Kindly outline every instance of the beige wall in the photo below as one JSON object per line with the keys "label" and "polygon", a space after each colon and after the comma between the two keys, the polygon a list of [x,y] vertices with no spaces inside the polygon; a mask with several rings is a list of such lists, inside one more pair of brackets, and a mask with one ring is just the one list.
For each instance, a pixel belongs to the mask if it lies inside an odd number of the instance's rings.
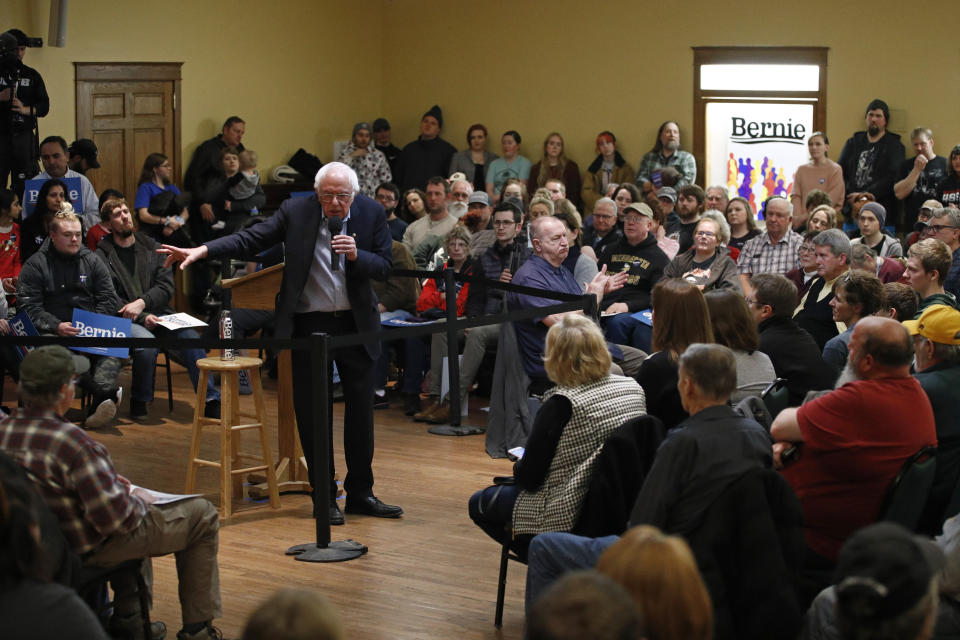
{"label": "beige wall", "polygon": [[[484,2],[425,0],[283,0],[273,3],[171,0],[157,5],[78,0],[70,2],[67,48],[29,51],[27,63],[44,73],[54,109],[42,123],[42,133],[74,134],[72,61],[183,61],[183,142],[186,158],[198,142],[216,133],[223,119],[235,111],[247,120],[247,144],[259,152],[263,169],[285,161],[300,145],[329,161],[334,140],[348,138],[353,121],[384,115],[393,122],[395,142],[400,145],[415,137],[420,116],[435,102],[442,106],[445,118],[444,137],[462,149],[467,126],[480,120],[493,134],[490,149],[497,152],[499,133],[513,127],[524,135],[523,153],[538,157],[545,134],[555,129],[565,134],[569,154],[584,167],[592,160],[594,135],[602,129],[614,130],[629,161],[635,164],[652,143],[658,124],[667,118],[677,119],[688,137],[692,127],[692,46],[789,45],[829,47],[827,132],[833,137],[835,157],[846,137],[863,126],[863,110],[872,97],[884,97],[892,108],[892,129],[902,133],[921,123],[932,128],[941,154],[960,141],[960,48],[955,37],[960,18],[960,4],[941,0],[904,5],[896,0],[845,3],[811,0],[803,5],[804,19],[789,11],[701,0],[655,6],[626,0],[580,1],[489,0]],[[6,0],[0,9],[1,27],[18,24],[32,35],[47,36],[47,1]]]}

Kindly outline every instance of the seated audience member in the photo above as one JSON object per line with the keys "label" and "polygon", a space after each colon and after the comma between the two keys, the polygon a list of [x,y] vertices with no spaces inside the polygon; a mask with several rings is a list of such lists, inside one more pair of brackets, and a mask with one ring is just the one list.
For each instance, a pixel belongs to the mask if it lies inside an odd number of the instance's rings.
{"label": "seated audience member", "polygon": [[[599,258],[605,247],[619,241],[622,235],[617,225],[617,203],[611,199],[605,196],[595,200],[592,217],[593,223],[591,227],[584,230],[584,243],[592,248]],[[531,202],[531,212],[533,207]]]}
{"label": "seated audience member", "polygon": [[467,181],[472,185],[474,192],[484,192],[486,188],[486,174],[492,161],[499,157],[485,149],[488,136],[487,128],[482,124],[474,124],[468,130],[466,135],[468,147],[461,151],[456,152],[451,159],[448,175],[458,172],[463,173]]}
{"label": "seated audience member", "polygon": [[[880,522],[865,527],[851,536],[841,549],[833,584],[818,595],[811,606],[801,640],[928,640],[932,637],[954,637],[957,622],[938,616],[938,602],[944,602],[944,596],[938,594],[938,585],[947,569],[943,551],[931,540],[915,535],[900,525],[890,522]],[[954,634],[934,634],[935,625],[938,633],[944,628],[953,627]],[[946,596],[948,613],[956,613]]]}
{"label": "seated audience member", "polygon": [[20,227],[21,234],[20,243],[20,258],[21,264],[25,264],[29,258],[37,252],[49,235],[49,225],[55,215],[69,206],[69,212],[73,211],[67,196],[67,186],[61,179],[49,179],[40,187],[33,213],[23,221]]}
{"label": "seated audience member", "polygon": [[[545,195],[543,196],[535,194],[531,199],[529,205],[527,218],[529,223],[542,216],[553,216],[556,212],[555,203]],[[517,199],[511,198],[507,200],[515,203]]]}
{"label": "seated audience member", "polygon": [[814,240],[819,233],[818,231],[808,231],[803,234],[803,240],[798,252],[799,260],[799,266],[787,272],[785,276],[795,284],[798,290],[798,302],[804,296],[815,279],[817,275],[817,266]]}
{"label": "seated audience member", "polygon": [[376,195],[378,185],[391,182],[393,178],[390,166],[386,157],[372,142],[372,131],[370,125],[365,122],[359,122],[354,125],[351,140],[342,150],[337,160],[351,167],[357,174],[362,193],[372,198]]}
{"label": "seated audience member", "polygon": [[[517,178],[509,178],[504,183],[502,188],[499,193],[500,195],[499,201],[512,200],[523,210],[528,210],[530,205],[531,199],[530,193],[527,188],[526,182]],[[542,196],[549,198],[548,191]],[[547,190],[544,189],[537,189],[538,192]]]}
{"label": "seated audience member", "polygon": [[81,189],[82,211],[76,213],[81,218],[83,229],[88,229],[98,223],[99,216],[98,207],[98,198],[90,180],[84,175],[68,168],[67,144],[64,138],[57,136],[49,136],[40,142],[39,149],[40,159],[44,170],[32,179],[53,179],[76,178],[80,180]]}
{"label": "seated audience member", "polygon": [[836,228],[819,233],[813,240],[817,266],[817,276],[811,283],[805,295],[801,297],[793,317],[799,326],[809,332],[816,342],[821,351],[829,339],[839,334],[846,328],[833,319],[833,311],[830,303],[834,295],[833,289],[838,278],[849,271],[848,257],[850,250],[850,241],[844,233]]}
{"label": "seated audience member", "polygon": [[431,176],[445,175],[456,150],[452,145],[440,137],[443,121],[442,109],[437,105],[433,105],[423,116],[420,123],[420,134],[418,138],[404,146],[395,164],[391,168],[393,172],[393,180],[401,190],[422,189]]}
{"label": "seated audience member", "polygon": [[883,257],[879,257],[873,249],[861,243],[852,244],[849,259],[851,269],[861,270],[876,276],[883,284],[900,281],[906,266],[900,259]]}
{"label": "seated audience member", "polygon": [[856,221],[860,232],[860,237],[851,240],[852,244],[862,243],[870,247],[881,257],[901,257],[904,251],[898,239],[883,232],[884,225],[886,221],[886,211],[882,205],[876,202],[867,202],[857,213]]}
{"label": "seated audience member", "polygon": [[791,229],[792,207],[787,200],[779,196],[773,196],[766,201],[764,211],[765,231],[744,244],[738,259],[738,266],[743,292],[750,294],[750,277],[756,274],[785,274],[798,265],[798,253],[803,238]]}
{"label": "seated audience member", "polygon": [[954,295],[945,291],[944,285],[952,260],[950,249],[945,243],[935,238],[928,238],[913,245],[909,248],[905,273],[905,277],[912,289],[916,291],[920,299],[917,311],[917,317],[927,308],[933,305],[944,305],[960,309],[960,305]]}
{"label": "seated audience member", "polygon": [[669,260],[674,259],[679,251],[679,244],[675,239],[669,238],[666,234],[664,226],[665,220],[665,213],[663,208],[659,206],[658,202],[649,205],[653,213],[653,218],[648,221],[649,228],[648,232],[656,238],[658,247],[662,250]]}
{"label": "seated audience member", "polygon": [[713,290],[704,295],[710,317],[710,322],[716,343],[727,347],[733,351],[737,367],[737,386],[731,396],[731,402],[735,404],[750,395],[759,396],[777,377],[772,363],[769,357],[759,350],[759,333],[750,308],[741,295],[731,290]]}
{"label": "seated audience member", "polygon": [[[93,640],[107,640],[108,636],[88,605],[82,601],[74,590],[54,580],[55,559],[60,560],[66,552],[66,543],[56,520],[21,467],[5,454],[0,453],[0,617],[4,622],[4,639],[9,640],[33,640],[37,638],[89,638]],[[58,547],[53,547],[50,540],[44,538],[51,533]],[[53,518],[53,523],[46,522],[45,518]]]}
{"label": "seated audience member", "polygon": [[[148,235],[154,239],[177,246],[189,246],[189,240],[180,229],[189,219],[188,208],[176,197],[181,195],[181,191],[172,183],[173,167],[166,155],[159,153],[151,153],[146,158],[143,165],[134,204],[139,226],[139,232]],[[161,196],[168,192],[174,196]]]}
{"label": "seated audience member", "polygon": [[700,218],[695,227],[693,246],[686,251],[678,253],[664,269],[664,277],[682,279],[695,285],[703,291],[728,288],[740,292],[737,264],[729,257],[726,245],[729,241],[729,225],[718,211],[709,211]]}
{"label": "seated audience member", "polygon": [[[101,220],[96,226],[90,228],[86,234],[85,243],[90,250],[95,252],[100,240],[111,233],[108,224]],[[125,199],[124,194],[117,190],[109,188],[101,192],[99,200],[100,209],[108,199]],[[190,245],[189,239],[184,235],[186,242],[186,246]],[[175,205],[172,199],[170,202]]]}
{"label": "seated audience member", "polygon": [[705,201],[704,206],[705,210],[713,210],[724,213],[729,202],[729,197],[726,187],[719,185],[711,185],[705,189]]}
{"label": "seated audience member", "polygon": [[467,201],[467,212],[459,222],[470,230],[472,237],[471,250],[473,257],[479,257],[496,242],[496,235],[492,223],[492,212],[489,197],[484,190],[471,192]]}
{"label": "seated audience member", "polygon": [[663,212],[665,221],[664,226],[668,224],[674,224],[679,220],[679,216],[675,213],[675,208],[677,200],[677,191],[672,187],[668,186],[664,186],[652,192],[656,195],[658,206]]}
{"label": "seated audience member", "polygon": [[928,237],[929,229],[929,222],[933,213],[938,211],[944,207],[940,202],[934,199],[930,199],[925,201],[917,212],[917,219],[910,232],[906,237],[904,243],[905,249],[909,249],[910,246],[924,237]]}
{"label": "seated audience member", "polygon": [[[77,336],[80,330],[72,324],[74,308],[113,316],[121,306],[105,264],[81,243],[81,220],[73,213],[55,215],[50,223],[50,242],[43,245],[23,266],[17,286],[18,306],[27,313],[37,332],[42,335]],[[84,427],[94,429],[106,425],[116,414],[119,397],[117,380],[122,362],[120,358],[89,355],[92,365],[88,383],[93,395],[93,410],[86,418]],[[86,278],[77,277],[82,273]]]}
{"label": "seated audience member", "polygon": [[643,351],[650,351],[650,327],[634,317],[633,314],[651,308],[651,290],[662,277],[664,270],[669,263],[665,254],[657,245],[657,238],[649,233],[649,221],[653,219],[653,213],[649,206],[642,202],[628,205],[625,210],[623,238],[615,244],[607,245],[599,258],[599,265],[611,273],[622,273],[627,275],[623,288],[606,297],[600,308],[607,316],[604,322],[604,332],[612,343],[630,345]]}
{"label": "seated audience member", "polygon": [[659,418],[669,430],[688,417],[678,388],[679,358],[689,345],[696,343],[712,343],[714,339],[707,307],[702,292],[690,283],[675,279],[663,279],[653,289],[653,321],[651,345],[654,353],[644,360],[636,377],[645,391],[648,413]]}
{"label": "seated audience member", "polygon": [[563,222],[566,230],[569,248],[567,257],[564,259],[563,266],[570,270],[578,284],[583,288],[591,281],[598,271],[597,260],[593,249],[588,246],[582,246],[580,215],[565,198],[556,202],[557,207],[554,216]]}
{"label": "seated audience member", "polygon": [[399,215],[401,219],[409,224],[418,219],[426,215],[426,196],[424,191],[418,187],[404,192]]}
{"label": "seated audience member", "polygon": [[888,317],[901,322],[915,318],[919,300],[917,293],[909,286],[899,282],[884,284],[884,309],[876,315]]}
{"label": "seated audience member", "polygon": [[597,156],[584,173],[581,194],[585,213],[593,213],[595,204],[605,193],[610,184],[617,184],[625,182],[631,182],[634,176],[634,171],[631,165],[627,163],[616,147],[616,137],[611,131],[603,131],[597,136],[596,143]]}
{"label": "seated audience member", "polygon": [[[121,306],[113,313],[133,321],[130,338],[151,338],[171,332],[158,325],[159,316],[173,313],[170,303],[174,292],[174,281],[171,269],[163,267],[164,257],[156,252],[160,245],[147,236],[134,231],[133,221],[126,203],[123,199],[109,199],[101,209],[102,220],[110,225],[111,233],[101,241],[96,254],[107,266]],[[132,354],[133,368],[130,409],[131,418],[138,418],[148,414],[147,404],[153,400],[156,363],[158,352],[156,346],[133,350]],[[202,348],[180,349],[176,353],[187,370],[195,391],[200,377],[196,362],[207,355]],[[205,416],[218,418],[220,414],[220,395],[210,375],[206,392]],[[178,337],[188,339],[201,337],[194,329],[186,328],[172,333]]]}
{"label": "seated audience member", "polygon": [[16,283],[22,265],[20,258],[21,234],[18,222],[22,208],[18,195],[10,190],[0,188],[0,280],[3,286],[3,292],[10,294],[15,293]]}
{"label": "seated audience member", "polygon": [[838,377],[848,361],[849,344],[853,329],[857,322],[863,318],[874,315],[883,308],[884,294],[883,286],[879,279],[862,271],[850,270],[838,280],[834,288],[834,296],[830,303],[833,310],[833,320],[846,326],[845,331],[827,341],[822,352],[824,363],[833,369]]}
{"label": "seated audience member", "polygon": [[817,391],[833,388],[835,376],[823,362],[822,351],[808,332],[800,328],[792,318],[797,300],[796,286],[782,275],[768,274],[756,274],[751,281],[752,294],[746,298],[758,327],[759,337],[759,350],[769,356],[777,376],[786,380],[790,406],[799,406],[807,393],[812,390]]}
{"label": "seated audience member", "polygon": [[714,636],[713,610],[709,593],[704,583],[689,545],[682,537],[665,535],[654,526],[640,525],[630,529],[601,555],[596,566],[597,571],[610,577],[628,591],[644,615],[647,637],[663,640],[712,640]]}
{"label": "seated audience member", "polygon": [[[513,284],[554,292],[578,295],[585,293],[595,295],[600,306],[605,296],[621,287],[628,276],[622,272],[609,276],[603,268],[588,285],[585,291],[577,284],[573,275],[561,265],[568,252],[567,236],[563,222],[551,216],[538,218],[531,223],[531,233],[534,253],[515,273],[512,280]],[[531,381],[530,392],[541,393],[553,385],[546,377],[542,357],[547,331],[565,314],[553,314],[545,317],[513,322],[518,350],[522,360],[524,369]],[[507,294],[507,305],[510,310],[556,305],[556,300],[511,292]],[[618,345],[608,345],[613,359],[629,375],[636,371],[636,355]]]}
{"label": "seated audience member", "polygon": [[696,181],[697,171],[696,162],[692,154],[680,148],[680,131],[677,123],[673,121],[666,121],[660,125],[654,147],[642,157],[635,180],[636,186],[643,186],[644,182],[655,182],[654,172],[671,167],[679,171],[680,175],[674,187],[678,189],[686,185],[692,184]]}
{"label": "seated audience member", "polygon": [[632,184],[628,183],[621,183],[615,189],[611,197],[617,205],[617,213],[621,228],[626,207],[630,204],[642,202],[642,197],[638,188]]}
{"label": "seated audience member", "polygon": [[667,219],[665,232],[668,236],[678,241],[679,245],[679,253],[683,253],[693,246],[695,228],[702,212],[705,199],[705,193],[698,185],[690,184],[678,189],[676,212],[677,216],[675,220]]}
{"label": "seated audience member", "polygon": [[98,160],[99,151],[94,141],[86,138],[81,138],[72,142],[68,148],[68,167],[73,170],[83,175],[91,169],[99,169],[101,166]]}
{"label": "seated audience member", "polygon": [[527,617],[525,637],[529,640],[641,640],[647,637],[644,632],[643,615],[629,595],[621,586],[606,576],[593,571],[582,571],[565,576],[544,593],[542,598],[530,609]]}
{"label": "seated audience member", "polygon": [[404,233],[403,242],[412,253],[416,255],[418,246],[431,236],[445,237],[450,230],[456,225],[458,219],[448,213],[446,206],[446,202],[449,191],[449,186],[446,180],[439,176],[434,176],[427,181],[425,196],[426,214],[410,223]]}
{"label": "seated audience member", "polygon": [[377,186],[374,199],[384,207],[387,223],[393,240],[401,243],[408,223],[396,216],[399,198],[399,189],[392,182],[385,182]]}
{"label": "seated audience member", "polygon": [[[775,418],[770,432],[775,441],[774,454],[776,464],[799,498],[803,512],[803,531],[809,551],[804,562],[805,590],[810,598],[826,585],[842,545],[853,532],[877,520],[886,491],[906,460],[923,447],[937,445],[936,428],[930,402],[919,383],[909,373],[915,352],[908,331],[900,324],[888,318],[868,317],[858,322],[851,336],[848,360],[837,389],[795,408],[785,409]],[[800,448],[799,456],[792,463],[782,459],[783,452],[794,445]]]}
{"label": "seated audience member", "polygon": [[486,178],[486,191],[496,205],[502,198],[502,190],[507,180],[512,178],[520,181],[523,185],[527,185],[531,166],[530,160],[519,154],[519,149],[522,139],[519,133],[514,130],[508,130],[501,136],[501,147],[503,155],[491,162]]}
{"label": "seated audience member", "polygon": [[836,222],[837,214],[836,209],[829,205],[822,205],[813,209],[805,227],[806,231],[814,231],[818,232],[833,228],[837,228]]}
{"label": "seated audience member", "polygon": [[738,196],[729,201],[724,212],[731,231],[728,246],[741,252],[746,242],[762,233],[757,227],[756,217],[752,207],[746,199]]}
{"label": "seated audience member", "polygon": [[960,385],[960,311],[943,305],[935,305],[927,308],[917,320],[908,320],[903,323],[912,336],[915,356],[916,377],[931,403],[936,427],[938,447],[937,454],[936,477],[919,530],[929,534],[939,534],[944,518],[945,512],[960,478],[960,405],[956,400],[956,393]]}
{"label": "seated audience member", "polygon": [[952,263],[943,285],[945,291],[960,299],[960,211],[955,206],[945,208],[936,212],[931,216],[929,228],[933,233],[933,237],[945,243],[952,253]]}
{"label": "seated audience member", "polygon": [[[656,453],[653,465],[643,484],[630,517],[630,526],[652,525],[671,535],[687,536],[696,529],[711,506],[730,484],[748,471],[771,467],[771,439],[758,423],[735,412],[729,405],[730,394],[736,389],[736,362],[729,348],[714,344],[692,344],[680,356],[678,386],[683,405],[690,415],[679,427],[670,431]],[[548,585],[567,571],[594,567],[604,551],[620,539],[616,536],[590,538],[555,532],[536,536],[530,543],[527,582],[527,604],[534,602]]]}
{"label": "seated audience member", "polygon": [[550,132],[544,141],[542,158],[530,168],[528,182],[531,189],[547,186],[548,181],[557,181],[563,188],[561,197],[566,197],[577,207],[581,206],[580,198],[581,190],[581,177],[579,167],[576,162],[565,156],[565,144],[562,136],[557,132]]}
{"label": "seated audience member", "polygon": [[344,629],[341,617],[328,598],[318,591],[300,588],[283,588],[277,590],[254,611],[247,620],[240,640],[346,640],[347,635]]}
{"label": "seated audience member", "polygon": [[[372,280],[371,285],[378,301],[378,308],[381,320],[396,319],[408,319],[416,314],[416,304],[421,292],[421,286],[417,277],[391,276],[384,281]],[[385,389],[387,381],[389,360],[389,342],[383,342],[380,359],[377,364],[377,379],[375,383],[375,408],[387,408]],[[416,265],[412,256],[406,246],[394,239],[391,244],[392,250],[392,269],[409,270],[416,270]]]}
{"label": "seated audience member", "polygon": [[537,534],[549,531],[570,531],[576,523],[601,448],[609,435],[625,421],[643,414],[645,410],[643,391],[633,379],[608,373],[612,362],[602,334],[593,321],[581,315],[567,314],[548,331],[543,359],[547,375],[556,386],[546,392],[527,441],[524,456],[513,465],[516,484],[492,486],[473,494],[469,501],[469,513],[472,520],[492,538],[502,544],[510,539],[512,549],[524,557],[530,539]]}
{"label": "seated audience member", "polygon": [[[15,410],[8,419],[0,423],[0,447],[28,472],[57,518],[73,552],[83,557],[85,565],[108,566],[135,559],[166,555],[176,553],[183,627],[177,637],[185,640],[219,637],[210,622],[221,614],[217,558],[219,517],[215,508],[204,498],[191,498],[171,504],[156,506],[152,493],[131,485],[129,480],[116,472],[107,449],[61,417],[74,401],[76,360],[65,348],[55,345],[36,348],[21,363],[19,390],[23,408]],[[129,632],[140,625],[139,601],[130,578],[114,579],[114,624]],[[147,565],[145,575],[149,581],[152,573]]]}
{"label": "seated audience member", "polygon": [[[805,199],[805,207],[806,211],[811,212],[816,210],[821,207],[829,207],[831,210],[836,211],[833,207],[830,196],[825,191],[818,189],[814,189],[808,193]],[[802,234],[809,229],[809,217],[803,224],[795,223],[794,228],[795,232]]]}

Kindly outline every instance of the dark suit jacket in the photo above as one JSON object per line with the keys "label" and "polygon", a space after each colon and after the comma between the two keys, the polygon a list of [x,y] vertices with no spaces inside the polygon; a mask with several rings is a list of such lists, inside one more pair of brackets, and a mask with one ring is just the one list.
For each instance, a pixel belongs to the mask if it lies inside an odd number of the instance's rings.
{"label": "dark suit jacket", "polygon": [[[236,255],[250,255],[272,247],[281,241],[285,243],[285,268],[276,308],[276,337],[291,337],[293,330],[293,318],[297,303],[307,281],[321,221],[323,217],[321,206],[315,195],[305,198],[287,199],[274,214],[261,223],[207,243],[209,257]],[[347,231],[355,238],[358,254],[357,261],[346,260],[347,293],[358,332],[379,331],[380,321],[376,298],[370,284],[370,279],[385,280],[392,266],[391,238],[383,207],[368,197],[358,194],[351,205]],[[372,339],[364,345],[372,360],[380,356],[380,342]]]}

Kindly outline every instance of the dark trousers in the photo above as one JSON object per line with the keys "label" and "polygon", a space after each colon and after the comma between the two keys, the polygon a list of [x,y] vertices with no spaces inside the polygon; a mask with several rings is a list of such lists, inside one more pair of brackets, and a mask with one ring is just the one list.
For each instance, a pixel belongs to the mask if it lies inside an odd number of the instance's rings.
{"label": "dark trousers", "polygon": [[[347,468],[344,484],[345,491],[356,499],[372,495],[373,478],[372,463],[374,445],[373,424],[374,364],[363,345],[333,350],[331,355],[338,368],[344,395],[344,452]],[[299,435],[313,486],[313,455],[314,437],[319,421],[313,410],[313,400],[321,381],[313,378],[310,366],[310,355],[308,350],[294,350],[292,354],[292,369],[294,384],[294,405]],[[335,336],[356,333],[357,329],[352,313],[348,312],[338,316],[320,312],[294,315],[294,337],[307,337],[316,331]],[[328,407],[329,442],[330,500],[334,500],[336,493],[332,444],[333,424],[332,393],[328,393]],[[332,379],[332,365],[327,363],[328,380]]]}
{"label": "dark trousers", "polygon": [[10,179],[10,189],[16,193],[22,202],[24,198],[24,180],[32,178],[39,173],[34,146],[34,139],[32,130],[14,132],[6,131],[0,131],[0,188],[6,187],[8,175]]}
{"label": "dark trousers", "polygon": [[512,520],[514,506],[520,489],[517,485],[494,485],[482,490],[475,492],[468,501],[468,513],[472,520],[489,536],[501,545],[508,541],[512,551],[525,560],[530,541],[534,535],[525,534],[511,535],[508,527]]}

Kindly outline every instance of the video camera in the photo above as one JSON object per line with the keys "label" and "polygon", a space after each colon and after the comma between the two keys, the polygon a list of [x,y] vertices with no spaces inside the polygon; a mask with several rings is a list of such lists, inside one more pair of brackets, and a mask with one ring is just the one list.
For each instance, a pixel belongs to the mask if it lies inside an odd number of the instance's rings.
{"label": "video camera", "polygon": [[0,69],[9,69],[16,66],[19,59],[15,50],[21,46],[38,48],[43,46],[42,38],[29,38],[25,33],[18,29],[10,29],[0,34]]}

